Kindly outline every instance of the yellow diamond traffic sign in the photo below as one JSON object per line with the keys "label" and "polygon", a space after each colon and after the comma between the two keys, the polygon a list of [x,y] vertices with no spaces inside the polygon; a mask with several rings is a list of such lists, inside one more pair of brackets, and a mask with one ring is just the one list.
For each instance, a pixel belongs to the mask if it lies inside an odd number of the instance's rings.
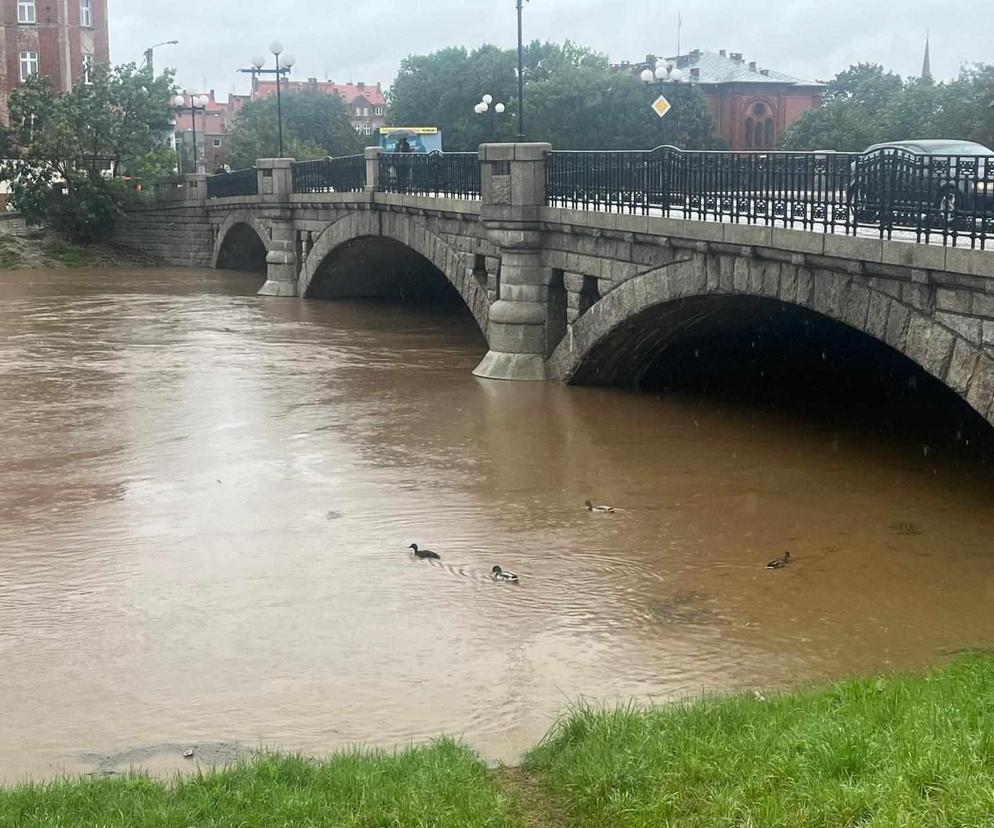
{"label": "yellow diamond traffic sign", "polygon": [[656,114],[661,118],[665,116],[670,110],[672,106],[665,96],[661,95],[652,103],[651,107]]}

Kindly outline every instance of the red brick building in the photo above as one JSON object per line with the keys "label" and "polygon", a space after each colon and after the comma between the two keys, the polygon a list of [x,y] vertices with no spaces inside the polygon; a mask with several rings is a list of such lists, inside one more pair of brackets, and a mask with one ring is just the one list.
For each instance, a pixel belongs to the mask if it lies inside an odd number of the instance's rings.
{"label": "red brick building", "polygon": [[[204,93],[193,93],[195,97],[204,94],[209,98],[205,111],[196,111],[196,135],[197,157],[200,166],[209,173],[213,173],[227,163],[227,151],[228,131],[246,99],[244,96],[230,95],[227,103],[217,102],[214,90]],[[184,156],[188,159],[192,157],[193,145],[193,118],[189,109],[175,111],[175,132],[177,142],[184,147]],[[187,159],[185,167],[186,171],[192,171],[193,164]],[[190,94],[185,94],[186,99],[190,100]]]}
{"label": "red brick building", "polygon": [[86,79],[89,65],[109,62],[109,42],[107,0],[0,0],[3,54],[0,63],[0,119],[7,121],[9,94],[26,78],[37,73],[51,77],[56,88],[65,91],[78,82]]}
{"label": "red brick building", "polygon": [[706,100],[718,135],[733,151],[765,150],[774,149],[786,131],[807,111],[820,105],[823,85],[816,82],[803,80],[772,70],[758,67],[755,61],[747,62],[741,53],[729,53],[723,50],[717,53],[694,50],[688,54],[665,58],[649,55],[644,62],[619,64],[614,68],[639,74],[645,68],[654,68],[659,64],[680,69],[684,81],[698,84]]}
{"label": "red brick building", "polygon": [[[315,78],[311,78],[306,81],[283,81],[281,89],[283,94],[305,91],[319,91],[331,95],[338,95],[346,105],[353,127],[358,134],[366,136],[375,134],[378,129],[387,123],[387,108],[381,84],[368,84],[361,82],[345,84],[332,81],[319,81]],[[254,78],[252,99],[276,95],[276,82]]]}

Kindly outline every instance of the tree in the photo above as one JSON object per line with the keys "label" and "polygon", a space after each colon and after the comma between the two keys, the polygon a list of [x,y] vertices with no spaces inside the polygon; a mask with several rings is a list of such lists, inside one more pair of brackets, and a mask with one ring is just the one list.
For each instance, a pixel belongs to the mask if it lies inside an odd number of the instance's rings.
{"label": "tree", "polygon": [[[675,107],[662,121],[649,108],[655,94],[632,75],[611,70],[606,57],[571,42],[559,44],[533,42],[524,51],[526,127],[529,139],[551,142],[555,148],[623,149],[652,147],[669,142],[688,148],[708,148],[718,146],[704,99],[697,87],[669,85],[664,92]],[[470,151],[485,141],[513,141],[517,136],[516,52],[485,44],[471,53],[462,48],[448,48],[432,54],[405,58],[390,94],[390,114],[395,125],[429,125],[441,127],[447,149]],[[507,106],[505,115],[477,115],[472,108],[487,92]]]}
{"label": "tree", "polygon": [[75,241],[90,241],[109,233],[126,200],[136,197],[136,187],[123,177],[153,179],[171,171],[175,158],[163,139],[163,127],[170,122],[169,98],[174,85],[170,72],[155,78],[145,69],[129,64],[117,67],[93,66],[88,83],[79,82],[68,93],[58,94],[47,77],[34,76],[13,91],[10,100],[11,133],[20,156],[4,163],[4,174],[11,187],[11,203],[31,220],[46,221]]}
{"label": "tree", "polygon": [[939,84],[919,79],[905,80],[875,64],[858,64],[841,73],[827,85],[822,107],[808,112],[786,133],[781,144],[782,149],[801,150],[827,149],[858,152],[875,143],[913,139],[943,138],[969,140],[990,144],[994,139],[994,110],[990,105],[994,98],[994,65],[981,65],[964,69],[956,80]]}
{"label": "tree", "polygon": [[[329,156],[343,156],[360,153],[364,144],[353,128],[345,105],[339,97],[316,90],[304,90],[282,96],[284,151],[286,156],[303,160]],[[234,167],[250,167],[259,158],[275,156],[278,152],[277,100],[274,95],[247,103],[239,114],[230,133],[229,162]]]}

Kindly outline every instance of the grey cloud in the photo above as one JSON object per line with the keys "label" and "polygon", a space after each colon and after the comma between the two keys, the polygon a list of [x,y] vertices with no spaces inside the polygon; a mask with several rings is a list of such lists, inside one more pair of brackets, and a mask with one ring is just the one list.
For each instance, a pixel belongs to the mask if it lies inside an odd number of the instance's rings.
{"label": "grey cloud", "polygon": [[[567,38],[593,47],[619,60],[675,51],[677,12],[683,15],[683,47],[743,51],[749,60],[804,78],[825,79],[857,61],[875,61],[908,76],[920,70],[926,29],[931,30],[933,70],[938,77],[954,77],[963,63],[994,61],[994,17],[991,0],[959,0],[945,5],[923,0],[906,0],[900,4],[878,0],[776,0],[687,0],[683,3],[636,0],[531,0],[525,9],[527,39],[560,40]],[[514,0],[365,0],[361,2],[302,0],[184,0],[167,5],[155,0],[110,0],[112,61],[140,60],[145,47],[157,41],[178,38],[181,44],[156,50],[157,65],[176,66],[181,86],[215,88],[219,94],[247,89],[247,78],[236,72],[277,38],[297,57],[296,76],[390,83],[403,56],[458,44],[472,47],[487,41],[512,47],[516,30]]]}

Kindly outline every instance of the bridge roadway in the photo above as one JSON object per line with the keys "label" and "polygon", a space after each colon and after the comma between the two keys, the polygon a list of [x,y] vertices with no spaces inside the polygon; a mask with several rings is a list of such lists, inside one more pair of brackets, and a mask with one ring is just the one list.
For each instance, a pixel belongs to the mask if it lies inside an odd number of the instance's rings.
{"label": "bridge roadway", "polygon": [[546,143],[480,147],[480,198],[429,197],[381,191],[376,148],[367,152],[367,187],[359,192],[294,193],[291,159],[264,159],[257,162],[258,194],[208,199],[203,176],[188,176],[178,196],[134,210],[118,225],[117,242],[158,255],[172,264],[266,270],[262,296],[320,298],[356,297],[429,290],[433,279],[443,279],[462,297],[487,339],[489,351],[474,373],[485,378],[600,383],[636,383],[673,348],[688,341],[706,342],[713,333],[788,309],[862,333],[907,358],[946,385],[994,426],[994,252],[782,228],[548,207],[545,186]]}

